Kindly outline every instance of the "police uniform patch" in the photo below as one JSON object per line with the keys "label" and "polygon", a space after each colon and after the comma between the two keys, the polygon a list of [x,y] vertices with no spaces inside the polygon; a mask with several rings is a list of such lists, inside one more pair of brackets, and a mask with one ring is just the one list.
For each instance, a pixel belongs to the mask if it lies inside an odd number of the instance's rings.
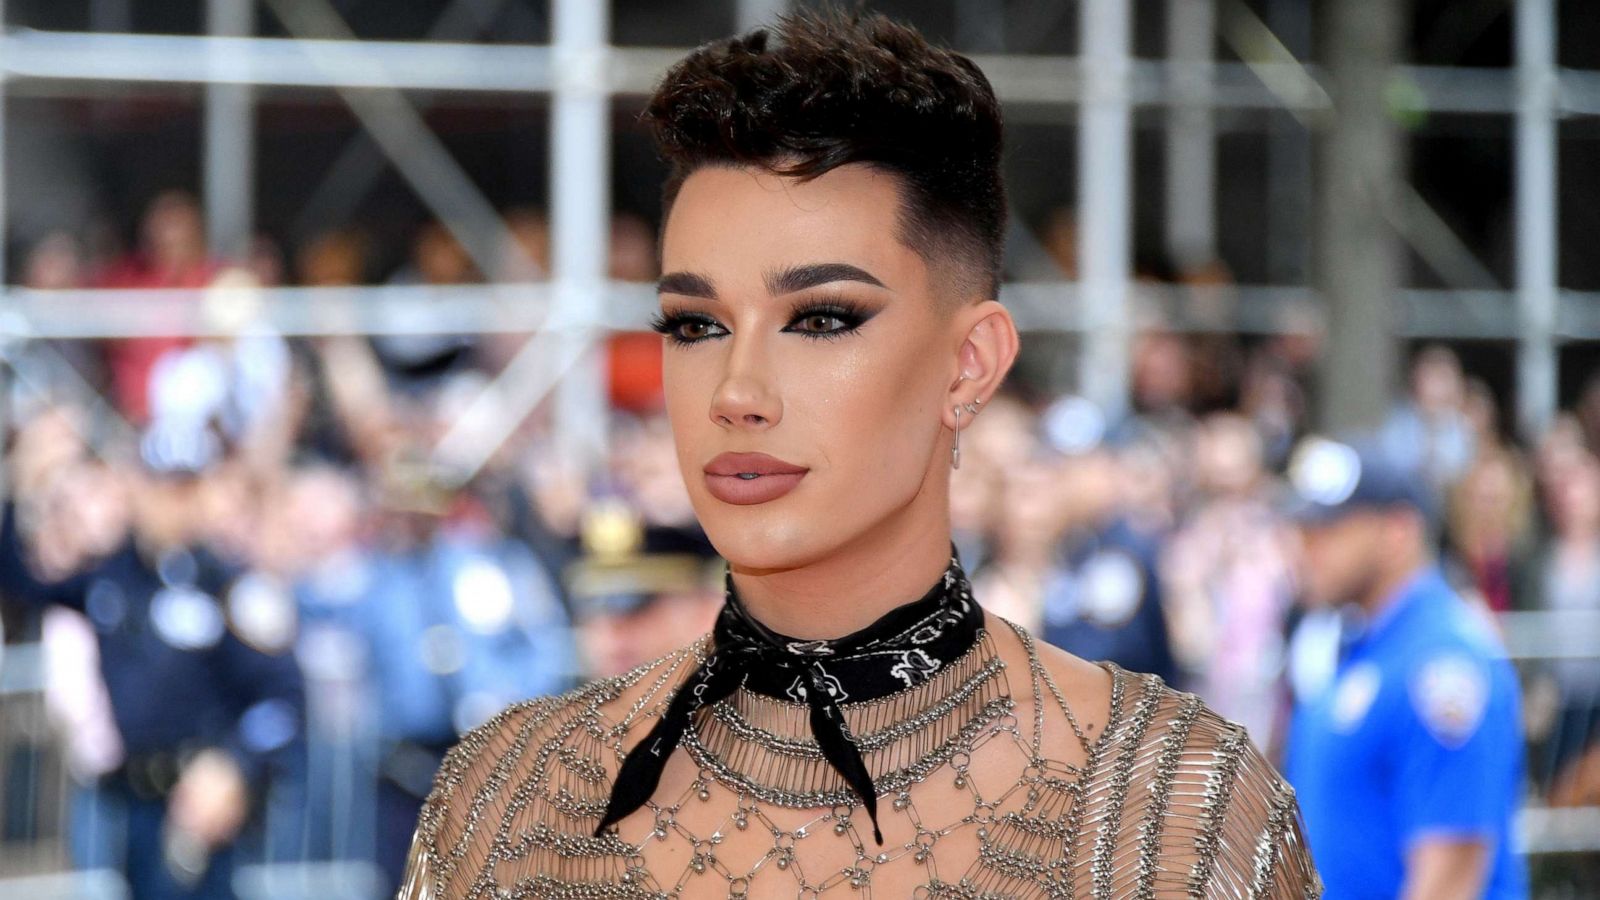
{"label": "police uniform patch", "polygon": [[1489,695],[1488,677],[1482,665],[1465,655],[1452,653],[1435,657],[1418,668],[1412,679],[1410,694],[1413,705],[1420,719],[1431,734],[1445,746],[1453,748],[1461,746],[1476,732],[1483,719]]}
{"label": "police uniform patch", "polygon": [[1096,555],[1084,565],[1081,575],[1082,608],[1084,616],[1095,624],[1105,628],[1115,628],[1130,620],[1139,607],[1144,589],[1144,577],[1137,562],[1126,553],[1115,551],[1106,551]]}
{"label": "police uniform patch", "polygon": [[1360,663],[1350,668],[1340,679],[1334,696],[1330,715],[1332,728],[1345,734],[1354,731],[1364,719],[1378,695],[1381,684],[1381,674],[1377,666],[1370,663]]}

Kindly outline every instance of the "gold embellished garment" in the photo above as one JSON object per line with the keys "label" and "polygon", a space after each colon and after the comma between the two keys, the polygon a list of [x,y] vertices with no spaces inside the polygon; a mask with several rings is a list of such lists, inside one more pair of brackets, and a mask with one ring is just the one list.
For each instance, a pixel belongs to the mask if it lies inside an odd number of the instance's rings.
{"label": "gold embellished garment", "polygon": [[1058,684],[1057,669],[1023,629],[991,615],[972,649],[917,686],[877,700],[839,705],[877,791],[883,845],[877,845],[850,785],[825,761],[808,726],[806,704],[740,691],[700,711],[669,759],[651,801],[596,837],[620,761],[660,716],[672,694],[712,650],[710,637],[654,663],[566,694],[516,704],[466,736],[448,755],[420,817],[402,900],[473,898],[803,898],[849,896],[896,898],[1318,897],[1322,888],[1306,849],[1293,790],[1255,750],[1243,728],[1219,718],[1192,695],[1168,688],[1159,678],[1100,663],[1111,684],[1102,728],[1082,727]]}

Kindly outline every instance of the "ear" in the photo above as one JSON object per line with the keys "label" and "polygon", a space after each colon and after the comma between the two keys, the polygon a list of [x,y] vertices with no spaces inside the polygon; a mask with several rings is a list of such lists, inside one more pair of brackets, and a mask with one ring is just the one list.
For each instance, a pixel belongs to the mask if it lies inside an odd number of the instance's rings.
{"label": "ear", "polygon": [[[956,332],[961,339],[956,358],[956,363],[943,411],[944,423],[953,430],[956,426],[955,406],[976,402],[979,414],[999,389],[1015,361],[1019,347],[1019,334],[1009,311],[997,301],[986,300],[964,310],[954,318]],[[963,410],[960,427],[966,428],[974,418]]]}

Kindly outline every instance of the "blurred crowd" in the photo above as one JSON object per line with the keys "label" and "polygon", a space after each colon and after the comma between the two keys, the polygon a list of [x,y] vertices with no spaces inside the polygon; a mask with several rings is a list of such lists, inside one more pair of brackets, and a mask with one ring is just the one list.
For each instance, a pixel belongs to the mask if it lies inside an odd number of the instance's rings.
{"label": "blurred crowd", "polygon": [[[463,478],[433,457],[441,437],[517,349],[517,336],[282,337],[258,332],[232,339],[144,338],[0,345],[11,371],[0,561],[0,610],[7,644],[39,643],[51,741],[0,728],[0,769],[54,746],[73,785],[69,847],[74,864],[124,870],[138,897],[197,896],[241,861],[374,861],[392,895],[419,805],[448,746],[509,703],[630,669],[704,632],[721,600],[721,568],[694,520],[660,402],[657,336],[621,334],[609,340],[610,457],[599,467],[563,457],[546,408],[536,408],[481,470]],[[1146,317],[1133,343],[1131,413],[1119,416],[1020,379],[986,406],[965,437],[950,499],[957,546],[983,603],[1075,653],[1159,674],[1241,723],[1271,755],[1284,739],[1302,640],[1297,543],[1282,514],[1286,468],[1307,428],[1318,342],[1311,332],[1264,338],[1182,333]],[[1511,440],[1495,394],[1442,345],[1415,352],[1400,397],[1370,439],[1427,488],[1447,575],[1487,616],[1517,610],[1600,611],[1600,383],[1530,447]],[[285,254],[263,238],[243,261],[211,258],[195,200],[175,192],[152,202],[131,250],[88,249],[66,234],[45,238],[26,255],[26,287],[201,287],[221,283],[346,285],[382,282],[373,247],[359,232],[328,232]],[[1533,789],[1554,805],[1600,804],[1600,658],[1533,661],[1523,666]],[[422,225],[392,284],[538,280],[548,259],[548,228],[534,210],[507,216],[518,245],[501,272],[484,273],[441,224]],[[612,230],[611,277],[654,279],[654,234],[643,220],[618,216]],[[7,792],[6,841],[49,819]]]}

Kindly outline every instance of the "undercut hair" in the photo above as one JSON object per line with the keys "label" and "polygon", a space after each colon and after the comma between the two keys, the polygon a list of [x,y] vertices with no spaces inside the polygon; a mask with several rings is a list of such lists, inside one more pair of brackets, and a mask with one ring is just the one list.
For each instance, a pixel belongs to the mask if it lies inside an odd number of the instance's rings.
{"label": "undercut hair", "polygon": [[882,16],[830,11],[785,15],[776,25],[701,46],[667,71],[643,116],[670,171],[662,193],[668,210],[687,176],[704,166],[752,166],[807,181],[849,163],[863,163],[896,177],[901,197],[897,237],[932,266],[949,266],[955,293],[992,299],[998,295],[1006,206],[1001,168],[1002,128],[1000,108],[989,80],[969,58],[927,42],[916,30]]}

